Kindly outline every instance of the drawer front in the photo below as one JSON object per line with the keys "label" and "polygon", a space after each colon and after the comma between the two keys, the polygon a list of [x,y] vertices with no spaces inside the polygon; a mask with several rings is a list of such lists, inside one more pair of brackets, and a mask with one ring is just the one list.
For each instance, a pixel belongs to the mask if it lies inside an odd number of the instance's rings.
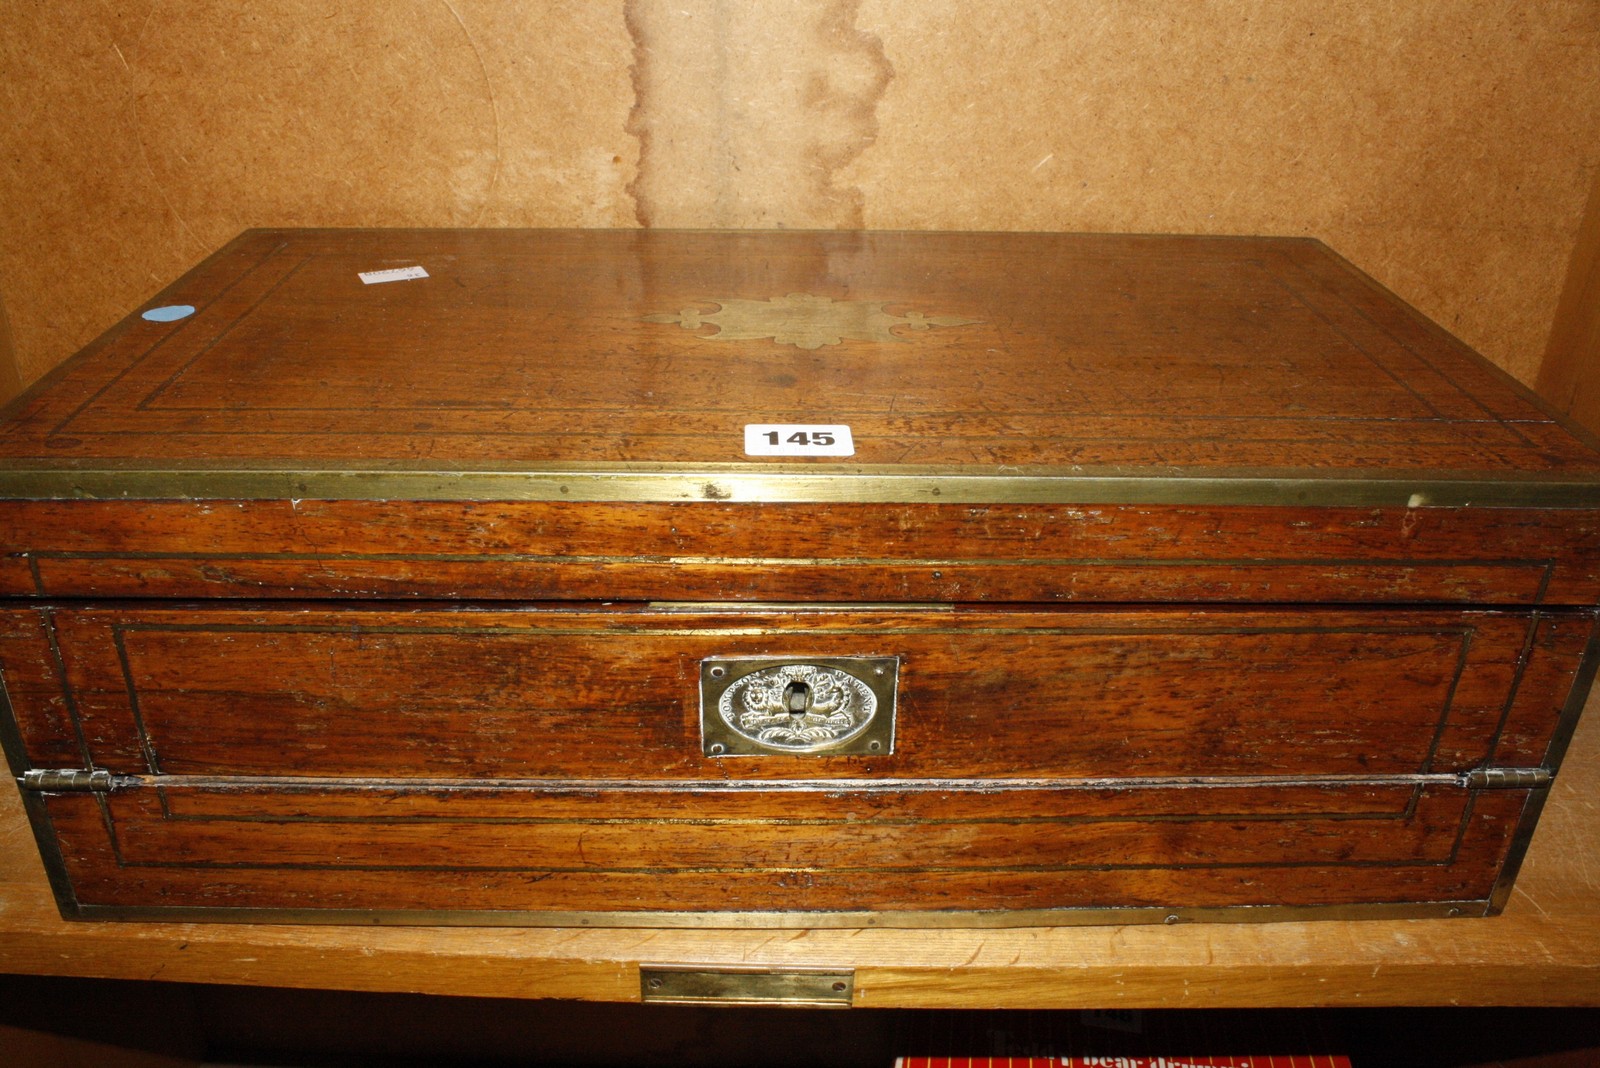
{"label": "drawer front", "polygon": [[[65,609],[20,616],[23,627],[47,619],[66,686],[38,701],[15,666],[13,699],[38,763],[75,762],[69,743],[80,733],[95,765],[121,774],[506,779],[968,778],[1331,775],[1376,776],[1461,771],[1484,763],[1531,763],[1564,701],[1590,628],[1589,616],[1511,612],[1396,612],[1088,611],[569,609],[520,610],[241,610]],[[700,738],[700,664],[710,657],[788,658],[893,657],[899,661],[895,751],[874,756],[772,755],[707,759]]]}
{"label": "drawer front", "polygon": [[[1491,903],[1542,789],[1469,789],[1467,772],[1493,766],[1553,770],[1577,701],[1594,618],[1586,612],[1129,610],[657,606],[520,608],[68,607],[0,612],[0,659],[15,720],[14,766],[102,768],[113,773],[109,793],[33,793],[36,820],[71,884],[73,909],[236,908],[492,918],[595,912],[637,923],[655,915],[930,915],[951,910],[1000,910],[1032,918],[1142,909]],[[895,719],[881,749],[796,751],[781,745],[721,752],[702,735],[704,671],[747,661],[762,665],[889,665],[894,685],[878,691]]]}
{"label": "drawer front", "polygon": [[1066,786],[1012,793],[835,788],[804,792],[697,790],[676,797],[612,788],[389,788],[216,783],[133,787],[96,799],[57,794],[45,801],[82,916],[209,918],[206,910],[270,910],[290,920],[350,920],[368,914],[401,922],[517,923],[907,924],[957,912],[976,922],[1028,924],[1182,917],[1272,919],[1275,909],[1324,908],[1343,915],[1398,904],[1483,914],[1529,799],[1528,791],[1471,792],[1452,785]]}

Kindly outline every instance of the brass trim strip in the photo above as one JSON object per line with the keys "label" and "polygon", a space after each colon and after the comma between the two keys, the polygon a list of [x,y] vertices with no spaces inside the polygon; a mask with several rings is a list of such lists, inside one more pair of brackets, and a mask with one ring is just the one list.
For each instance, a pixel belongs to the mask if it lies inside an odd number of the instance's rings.
{"label": "brass trim strip", "polygon": [[201,922],[357,924],[375,926],[479,926],[502,927],[750,929],[991,928],[1213,922],[1286,922],[1319,920],[1424,919],[1491,915],[1492,911],[1484,899],[1433,902],[1385,902],[1360,904],[1175,907],[1120,906],[980,911],[732,912],[608,911],[377,910],[216,907],[78,905],[69,919],[153,922]]}
{"label": "brass trim strip", "polygon": [[1253,789],[1267,787],[1371,786],[1375,787],[1466,786],[1462,772],[1376,774],[1186,775],[1111,777],[817,778],[716,778],[634,779],[600,778],[570,779],[533,778],[363,777],[267,775],[141,774],[116,775],[117,788],[193,789],[214,792],[273,789],[289,792],[368,791],[375,788],[464,791],[530,791],[584,795],[598,792],[727,794],[736,795],[765,792],[832,793],[844,791],[873,794],[979,791],[986,794],[1019,791],[1124,790],[1186,788]]}
{"label": "brass trim strip", "polygon": [[354,467],[290,467],[265,464],[152,466],[132,461],[38,461],[0,469],[0,498],[39,500],[280,499],[434,500],[777,503],[1118,504],[1600,508],[1600,478],[1485,472],[1479,478],[1429,471],[1383,474],[1292,468],[1213,469],[1016,467],[1001,468],[870,465],[650,464],[470,465],[441,469],[406,463],[366,464]]}

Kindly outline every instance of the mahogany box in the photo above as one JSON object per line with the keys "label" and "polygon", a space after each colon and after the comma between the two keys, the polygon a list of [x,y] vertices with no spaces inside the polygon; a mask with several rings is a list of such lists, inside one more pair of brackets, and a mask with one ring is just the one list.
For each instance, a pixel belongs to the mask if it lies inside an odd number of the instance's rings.
{"label": "mahogany box", "polygon": [[245,232],[15,402],[0,423],[0,651],[5,749],[64,916],[81,918],[597,925],[964,925],[1494,914],[1506,899],[1595,671],[1600,578],[1600,451],[1510,379],[1314,240],[1017,234],[279,230]]}

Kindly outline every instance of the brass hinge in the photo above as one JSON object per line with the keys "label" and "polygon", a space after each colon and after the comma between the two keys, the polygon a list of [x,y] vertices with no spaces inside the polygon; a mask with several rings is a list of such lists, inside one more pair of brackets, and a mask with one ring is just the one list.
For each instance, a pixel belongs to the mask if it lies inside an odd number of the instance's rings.
{"label": "brass hinge", "polygon": [[1551,770],[1541,767],[1487,767],[1470,770],[1461,776],[1462,786],[1471,789],[1523,789],[1544,787],[1551,783],[1553,776]]}
{"label": "brass hinge", "polygon": [[92,770],[76,769],[34,769],[25,772],[20,780],[23,789],[40,792],[108,792],[114,787],[111,772],[101,769]]}

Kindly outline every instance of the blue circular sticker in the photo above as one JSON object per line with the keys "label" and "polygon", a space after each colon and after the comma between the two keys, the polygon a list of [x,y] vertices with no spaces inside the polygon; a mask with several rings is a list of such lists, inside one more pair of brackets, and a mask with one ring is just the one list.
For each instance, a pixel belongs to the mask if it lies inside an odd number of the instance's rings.
{"label": "blue circular sticker", "polygon": [[170,305],[150,309],[142,313],[142,318],[149,321],[158,322],[171,322],[187,318],[197,310],[191,305]]}

